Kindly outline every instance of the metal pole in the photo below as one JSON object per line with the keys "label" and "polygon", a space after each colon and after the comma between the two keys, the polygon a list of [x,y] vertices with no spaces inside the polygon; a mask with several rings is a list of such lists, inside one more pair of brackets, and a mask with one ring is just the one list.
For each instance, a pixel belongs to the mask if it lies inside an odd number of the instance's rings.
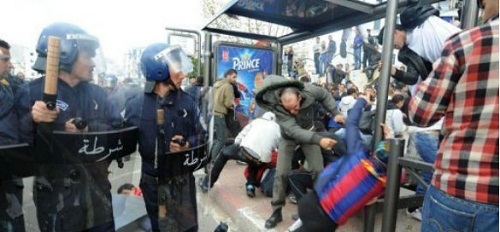
{"label": "metal pole", "polygon": [[283,61],[282,57],[283,49],[283,44],[281,42],[277,42],[277,50],[276,54],[277,54],[276,60],[277,60],[275,69],[276,75],[282,75],[282,69]]}
{"label": "metal pole", "polygon": [[363,232],[373,232],[375,229],[375,218],[377,211],[377,206],[378,202],[372,204],[371,205],[365,206],[364,217]]}
{"label": "metal pole", "polygon": [[374,134],[372,148],[376,151],[376,146],[382,138],[382,129],[379,125],[382,123],[385,123],[385,118],[388,95],[389,81],[391,65],[393,50],[394,33],[396,18],[396,14],[398,6],[398,0],[391,0],[387,1],[386,20],[384,32],[384,38],[382,56],[383,67],[382,68],[379,80],[379,88],[377,91],[377,103],[376,107],[377,111],[376,118],[376,128]]}
{"label": "metal pole", "polygon": [[399,164],[399,158],[404,154],[404,148],[405,140],[391,139],[390,142],[390,152],[388,160],[387,171],[387,180],[385,193],[384,200],[383,210],[382,227],[381,231],[386,232],[394,232],[396,228],[399,194],[400,190],[399,186],[401,167]]}
{"label": "metal pole", "polygon": [[463,5],[462,7],[462,11],[460,20],[461,24],[461,28],[465,30],[473,27],[476,26],[478,17],[478,6],[476,0],[465,0]]}
{"label": "metal pole", "polygon": [[[212,37],[211,33],[207,32],[205,32],[205,37],[204,54],[203,52],[204,60],[204,81],[203,88],[207,91],[208,87],[213,85],[213,81],[211,77],[212,71],[211,69],[212,65],[212,59],[213,55],[212,50]],[[206,119],[207,113],[207,103],[209,102],[204,102],[204,104],[202,104],[202,114],[204,118],[205,119]]]}

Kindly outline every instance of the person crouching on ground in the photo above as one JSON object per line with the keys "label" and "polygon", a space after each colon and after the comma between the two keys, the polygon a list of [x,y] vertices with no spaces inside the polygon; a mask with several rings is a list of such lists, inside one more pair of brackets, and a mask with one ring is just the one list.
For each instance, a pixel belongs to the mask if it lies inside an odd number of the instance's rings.
{"label": "person crouching on ground", "polygon": [[279,126],[275,121],[275,114],[271,112],[266,112],[263,116],[254,120],[246,126],[243,129],[237,136],[233,144],[223,149],[222,154],[215,159],[213,167],[210,174],[210,180],[207,176],[198,183],[203,192],[208,192],[209,181],[211,188],[218,179],[220,174],[227,161],[231,159],[242,161],[248,164],[249,171],[248,180],[246,184],[246,192],[249,197],[255,197],[255,187],[257,183],[256,177],[258,168],[263,164],[271,162],[271,152],[277,148],[281,135]]}

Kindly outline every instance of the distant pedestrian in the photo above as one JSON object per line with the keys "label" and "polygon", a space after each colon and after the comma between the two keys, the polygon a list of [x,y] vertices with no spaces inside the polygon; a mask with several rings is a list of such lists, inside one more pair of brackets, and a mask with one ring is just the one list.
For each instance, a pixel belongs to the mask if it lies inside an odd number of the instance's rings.
{"label": "distant pedestrian", "polygon": [[289,77],[294,77],[294,66],[293,68],[294,55],[293,46],[289,46],[291,47],[288,47],[288,51],[284,54],[287,56],[287,69]]}

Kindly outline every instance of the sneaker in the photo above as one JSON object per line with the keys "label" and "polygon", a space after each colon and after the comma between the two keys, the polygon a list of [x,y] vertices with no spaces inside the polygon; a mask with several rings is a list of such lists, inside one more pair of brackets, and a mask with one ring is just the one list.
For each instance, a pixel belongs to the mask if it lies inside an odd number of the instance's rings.
{"label": "sneaker", "polygon": [[252,185],[250,184],[246,186],[246,192],[247,196],[251,198],[255,197],[255,187]]}
{"label": "sneaker", "polygon": [[298,230],[303,224],[301,220],[299,219],[295,221],[293,225],[292,223],[292,226],[289,227],[287,231],[290,232],[292,232]]}
{"label": "sneaker", "polygon": [[410,212],[407,208],[406,213],[407,215],[417,220],[422,221],[422,219],[421,208],[417,208],[417,209],[414,210],[416,211]]}
{"label": "sneaker", "polygon": [[204,178],[200,178],[198,184],[203,193],[207,193],[209,188],[208,185],[208,180],[206,176]]}

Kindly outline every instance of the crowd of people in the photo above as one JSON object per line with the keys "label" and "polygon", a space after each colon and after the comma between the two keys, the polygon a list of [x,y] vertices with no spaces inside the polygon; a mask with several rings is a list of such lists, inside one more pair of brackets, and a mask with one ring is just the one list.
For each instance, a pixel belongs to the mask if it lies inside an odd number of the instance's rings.
{"label": "crowd of people", "polygon": [[[465,203],[460,203],[460,209],[473,215],[486,215],[487,210],[495,218],[498,213],[498,170],[497,166],[498,150],[498,139],[496,103],[498,66],[496,48],[498,12],[498,1],[482,1],[484,25],[465,31],[437,17],[437,10],[431,6],[417,2],[401,14],[401,23],[396,25],[394,33],[394,48],[399,50],[398,60],[403,63],[403,67],[390,67],[392,80],[389,87],[387,112],[384,125],[386,138],[404,138],[408,140],[406,151],[417,158],[434,165],[435,172],[419,172],[424,183],[416,182],[415,193],[425,196],[424,206],[407,208],[407,214],[411,217],[422,221],[422,231],[434,231],[438,228],[461,228],[462,217],[443,211],[446,207],[452,209],[457,197]],[[265,223],[265,228],[272,228],[282,221],[282,209],[284,205],[289,183],[293,183],[292,190],[299,204],[299,213],[297,223],[289,229],[295,231],[330,231],[345,222],[352,212],[360,210],[353,205],[338,205],[331,202],[341,201],[342,193],[337,193],[343,184],[326,176],[321,180],[322,169],[334,166],[340,170],[329,170],[330,174],[343,171],[341,162],[354,162],[357,153],[359,160],[368,159],[378,181],[385,181],[386,149],[374,151],[370,148],[372,135],[357,128],[361,112],[375,110],[372,103],[383,99],[376,99],[377,81],[381,68],[380,53],[371,65],[368,58],[361,59],[361,49],[367,57],[384,41],[383,29],[377,39],[379,45],[375,44],[375,38],[368,32],[370,42],[366,43],[360,38],[354,40],[355,69],[369,70],[373,80],[366,86],[356,86],[341,65],[332,68],[326,84],[310,83],[310,78],[301,76],[295,80],[294,72],[288,62],[289,79],[278,76],[267,76],[255,99],[260,110],[273,112],[281,131],[273,188],[272,213]],[[327,46],[317,38],[314,48],[314,58],[318,74],[324,74],[325,68],[321,60],[327,60]],[[361,191],[366,194],[371,193],[370,200],[381,195],[380,187],[375,180],[374,185]],[[332,149],[334,155],[333,164],[326,166],[325,158]],[[485,220],[489,229],[498,227],[498,221]],[[303,151],[302,161],[295,161],[297,147]],[[345,150],[333,149],[339,141],[343,141]],[[474,224],[472,231],[483,231],[484,225]],[[436,217],[442,218],[446,223],[437,224],[430,219]],[[288,47],[286,54],[289,61],[292,57],[293,49]],[[488,174],[480,172],[480,165],[486,165]],[[289,180],[291,176],[300,178],[298,184]],[[465,210],[465,205],[473,205],[478,208]],[[440,205],[436,198],[443,199],[447,205]],[[315,214],[314,205],[324,214]],[[296,175],[305,169],[308,175]],[[479,101],[478,97],[466,94],[482,94]],[[337,137],[332,139],[324,131]],[[350,175],[349,170],[344,170],[346,176]],[[369,203],[358,199],[359,204]]]}
{"label": "crowd of people", "polygon": [[[319,77],[326,77],[327,81],[331,81],[336,72],[343,72],[348,75],[355,70],[360,70],[367,73],[368,78],[371,79],[371,72],[376,68],[381,56],[377,42],[377,38],[371,34],[371,29],[366,29],[365,36],[362,36],[359,26],[354,28],[355,36],[352,42],[352,66],[352,70],[348,61],[344,64],[338,63],[338,60],[348,60],[347,55],[347,47],[344,46],[337,50],[337,43],[330,33],[327,41],[322,41],[320,37],[316,37],[312,49],[314,66],[314,70],[305,70],[305,67],[307,58],[294,57],[294,50],[293,45],[287,47],[284,53],[284,63],[286,67],[288,77],[299,79],[303,76],[310,76],[315,73]],[[334,58],[338,56],[342,57],[334,62]],[[346,43],[344,40],[342,43]]]}

